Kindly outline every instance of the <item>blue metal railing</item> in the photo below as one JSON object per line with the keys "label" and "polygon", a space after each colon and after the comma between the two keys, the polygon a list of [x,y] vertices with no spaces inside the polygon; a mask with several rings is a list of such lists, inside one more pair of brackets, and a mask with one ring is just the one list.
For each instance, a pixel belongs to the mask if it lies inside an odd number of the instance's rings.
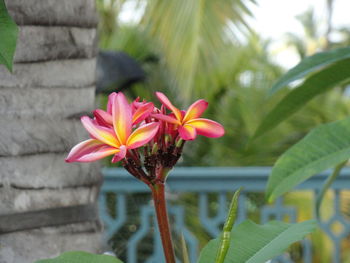
{"label": "blue metal railing", "polygon": [[[234,167],[180,167],[173,170],[167,179],[168,188],[167,188],[172,225],[176,232],[184,235],[189,251],[191,262],[196,262],[198,255],[200,240],[195,236],[199,233],[191,231],[191,227],[198,229],[196,224],[188,224],[186,219],[189,215],[186,206],[177,201],[190,193],[195,194],[189,200],[197,204],[192,210],[198,212],[195,216],[199,218],[198,225],[212,238],[216,237],[221,231],[222,224],[225,220],[231,194],[240,186],[245,187],[239,199],[238,223],[244,220],[253,212],[254,218],[262,224],[271,219],[284,220],[291,222],[297,222],[298,207],[285,205],[283,198],[279,198],[274,204],[263,204],[263,194],[271,167],[248,167],[244,168]],[[124,169],[116,168],[105,168],[101,170],[105,178],[100,195],[100,214],[105,226],[105,233],[106,241],[114,237],[120,238],[115,243],[122,242],[126,244],[116,248],[116,253],[122,256],[128,263],[145,262],[164,262],[163,254],[158,233],[156,228],[155,219],[152,203],[148,201],[150,197],[146,194],[150,191],[145,185],[127,173]],[[330,189],[333,193],[332,204],[333,214],[326,220],[319,223],[320,227],[333,243],[332,262],[337,263],[342,262],[341,242],[350,234],[350,222],[346,215],[341,211],[341,203],[347,201],[350,209],[350,194],[348,199],[340,197],[350,189],[350,169],[345,167]],[[275,259],[274,262],[293,262],[300,260],[305,263],[313,263],[313,245],[308,238],[300,243],[300,255],[294,256],[287,253]],[[326,172],[311,178],[297,187],[295,191],[310,191],[314,197],[310,202],[314,202],[314,198],[326,178],[331,172]],[[135,198],[135,196],[139,196],[137,206],[128,204],[128,200]],[[148,249],[142,249],[148,244]],[[129,225],[134,227],[128,230]],[[142,253],[147,255],[141,256]]]}

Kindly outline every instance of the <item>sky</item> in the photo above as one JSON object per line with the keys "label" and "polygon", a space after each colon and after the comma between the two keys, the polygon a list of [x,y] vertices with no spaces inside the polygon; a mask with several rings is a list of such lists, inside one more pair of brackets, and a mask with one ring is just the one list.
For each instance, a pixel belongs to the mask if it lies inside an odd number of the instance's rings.
{"label": "sky", "polygon": [[[258,5],[252,5],[251,8],[255,18],[250,21],[250,25],[265,38],[270,38],[273,42],[271,50],[274,54],[277,62],[287,68],[294,66],[299,60],[297,55],[294,50],[288,49],[281,50],[281,46],[285,35],[288,31],[303,36],[303,29],[300,23],[295,17],[313,7],[316,16],[320,22],[319,28],[323,31],[326,17],[326,0],[257,0]],[[335,27],[342,26],[346,26],[350,27],[350,0],[335,0],[334,5],[334,9],[332,22]]]}
{"label": "sky", "polygon": [[[276,61],[287,69],[295,65],[299,60],[297,55],[294,50],[282,48],[284,42],[284,38],[287,32],[291,32],[303,36],[303,28],[296,18],[296,16],[301,14],[313,7],[316,16],[320,22],[319,28],[324,30],[324,24],[326,17],[326,0],[256,0],[257,5],[249,5],[255,18],[249,20],[250,25],[264,38],[268,38],[272,40],[271,51],[273,54]],[[334,0],[334,10],[332,23],[335,27],[344,26],[348,26],[350,29],[350,0]],[[119,17],[120,21],[126,23],[132,23],[138,21],[142,14],[142,7],[135,13],[135,5],[131,0],[125,4]]]}
{"label": "sky", "polygon": [[[289,31],[300,33],[302,33],[302,28],[295,17],[311,8],[315,9],[316,15],[320,20],[320,21],[325,20],[326,14],[326,0],[258,0],[258,5],[252,5],[252,11],[255,17],[255,24],[253,20],[252,22],[257,31],[261,33],[265,36],[275,37],[279,36],[283,33]],[[335,0],[334,5],[333,23],[336,25],[346,25],[350,26],[350,17],[349,13],[350,9],[350,0]]]}

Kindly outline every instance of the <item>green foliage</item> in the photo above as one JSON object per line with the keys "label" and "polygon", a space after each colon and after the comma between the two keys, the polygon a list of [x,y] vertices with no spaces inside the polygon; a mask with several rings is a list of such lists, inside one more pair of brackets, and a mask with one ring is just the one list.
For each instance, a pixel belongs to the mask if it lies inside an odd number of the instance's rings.
{"label": "green foliage", "polygon": [[[282,253],[289,245],[302,239],[316,228],[316,222],[313,220],[295,224],[289,224],[281,222],[273,221],[261,226],[254,223],[254,222],[248,220],[233,228],[231,235],[231,244],[226,258],[224,262],[227,263],[263,263],[276,256]],[[198,263],[211,263],[215,262],[216,251],[218,250],[220,239],[214,239],[208,243],[206,247],[202,251]]]}
{"label": "green foliage", "polygon": [[218,54],[228,49],[227,43],[231,43],[228,47],[232,47],[232,43],[239,41],[234,30],[246,33],[247,25],[245,21],[245,16],[250,14],[249,10],[245,4],[249,1],[235,0],[220,0],[216,1],[208,0],[192,1],[182,0],[174,1],[152,0],[147,2],[147,7],[141,22],[145,27],[149,34],[159,41],[160,47],[164,56],[165,62],[172,76],[172,87],[182,91],[178,95],[188,104],[192,98],[208,87],[198,86],[195,80],[198,76],[198,74],[209,73],[213,67],[221,62]]}
{"label": "green foliage", "polygon": [[[129,30],[132,26],[139,32],[137,40],[142,40],[141,36],[143,33],[143,41],[128,42],[131,46],[136,47],[140,50],[147,50],[151,39],[153,48],[157,53],[160,67],[160,74],[164,74],[165,82],[155,82],[156,87],[166,88],[172,91],[183,105],[188,105],[192,98],[202,96],[216,87],[208,89],[208,85],[218,81],[218,75],[210,72],[220,66],[225,52],[234,50],[239,44],[239,40],[250,31],[245,19],[251,14],[246,2],[255,2],[251,0],[225,0],[213,1],[209,0],[193,1],[182,0],[176,1],[149,0],[141,2],[145,9],[141,19],[133,25],[128,25]],[[130,1],[109,1],[99,0],[99,8],[102,19],[100,30],[100,46],[105,49],[131,50],[123,39],[130,38],[122,28],[126,26],[112,20],[111,16],[116,18],[121,6],[116,3],[124,4]],[[205,77],[206,86],[200,84],[197,79]],[[122,44],[117,47],[116,43]]]}
{"label": "green foliage", "polygon": [[[287,90],[282,91],[266,103],[265,96],[268,88],[261,87],[256,79],[257,87],[238,87],[231,89],[216,103],[209,104],[209,110],[213,109],[213,113],[204,115],[207,117],[212,118],[224,124],[226,132],[225,136],[216,140],[210,140],[199,137],[196,143],[191,143],[191,149],[185,149],[186,156],[184,165],[255,166],[259,165],[266,166],[272,166],[279,156],[295,143],[302,138],[314,127],[318,125],[347,117],[350,112],[350,97],[344,96],[341,89],[332,90],[332,92],[320,95],[311,101],[300,111],[293,115],[274,129],[253,141],[247,147],[247,144],[254,133],[257,125],[264,117],[271,108],[286,94]],[[272,82],[272,80],[267,81],[262,79],[261,84]]]}
{"label": "green foliage", "polygon": [[290,190],[298,184],[310,177],[318,173],[335,166],[340,163],[345,161],[350,158],[350,118],[349,118],[332,123],[322,125],[314,129],[304,138],[284,153],[278,160],[274,166],[267,185],[267,197],[270,199],[274,199]]}
{"label": "green foliage", "polygon": [[58,257],[53,259],[46,259],[37,261],[36,263],[83,263],[81,262],[88,263],[121,263],[123,262],[113,256],[103,255],[98,255],[80,251],[75,251],[73,252],[66,252],[62,254]]}
{"label": "green foliage", "polygon": [[8,13],[6,7],[4,0],[0,0],[0,40],[1,38],[0,45],[0,63],[7,67],[9,71],[12,71],[12,67],[14,54],[16,47],[17,38],[18,34],[18,28]]}
{"label": "green foliage", "polygon": [[259,126],[255,134],[255,138],[261,135],[275,127],[306,104],[308,102],[316,96],[323,93],[336,86],[350,80],[349,67],[350,69],[350,59],[346,59],[337,62],[326,68],[314,74],[305,80],[305,82],[293,90],[288,94],[268,113]]}
{"label": "green foliage", "polygon": [[[306,179],[326,169],[331,168],[350,158],[350,141],[346,140],[346,135],[350,126],[349,117],[347,119],[333,123],[321,126],[315,129],[299,142],[292,147],[281,156],[275,164],[267,186],[267,198],[273,199],[285,193]],[[316,71],[316,73],[312,74],[300,85],[296,88],[290,91],[267,115],[258,127],[254,136],[255,138],[267,132],[285,120],[316,96],[342,84],[349,82],[350,78],[349,70],[350,66],[350,48],[344,48],[336,50],[320,53],[305,59],[279,79],[273,87],[271,93],[275,92],[291,82],[299,78],[304,77],[310,73]],[[337,167],[335,174],[326,182],[323,190],[317,201],[316,208],[321,203],[323,195],[339,172]],[[334,108],[339,107],[336,104]]]}
{"label": "green foliage", "polygon": [[291,69],[278,80],[276,82],[272,87],[268,94],[272,95],[292,82],[296,80],[304,77],[308,74],[315,71],[328,66],[338,61],[350,58],[350,47],[345,47],[347,48],[343,48],[335,49],[330,51],[318,53],[312,56],[305,58],[301,62]]}

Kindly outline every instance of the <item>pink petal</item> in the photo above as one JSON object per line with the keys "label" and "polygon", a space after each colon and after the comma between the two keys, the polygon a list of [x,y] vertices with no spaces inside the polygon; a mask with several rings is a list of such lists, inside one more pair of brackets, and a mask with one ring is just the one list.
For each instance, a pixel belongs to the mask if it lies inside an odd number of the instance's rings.
{"label": "pink petal", "polygon": [[196,130],[199,135],[202,135],[208,137],[215,138],[223,136],[225,132],[223,126],[220,124],[214,121],[208,119],[198,118],[199,119],[194,119],[187,122],[189,124],[193,126]]}
{"label": "pink petal", "polygon": [[114,155],[114,157],[113,157],[111,162],[114,163],[118,162],[123,159],[124,159],[126,155],[127,149],[123,144],[121,147],[120,145],[120,152]]}
{"label": "pink petal", "polygon": [[141,105],[142,107],[142,102],[140,102],[140,97],[138,97],[131,103],[132,111],[135,112]]}
{"label": "pink petal", "polygon": [[100,109],[96,109],[93,113],[95,117],[97,122],[99,125],[109,127],[113,126],[113,122],[112,115],[107,112]]}
{"label": "pink petal", "polygon": [[114,98],[117,94],[118,93],[114,92],[112,93],[108,96],[107,111],[110,114],[112,114],[112,107],[114,106],[112,106],[114,102]]}
{"label": "pink petal", "polygon": [[113,124],[115,132],[121,144],[125,145],[127,140],[131,133],[132,129],[132,114],[131,107],[123,93],[119,92],[114,98],[114,100],[112,110]]}
{"label": "pink petal", "polygon": [[180,125],[181,123],[176,119],[170,116],[162,114],[152,114],[151,117],[155,117],[153,118],[164,121],[168,123],[176,124]]}
{"label": "pink petal", "polygon": [[150,141],[156,134],[159,128],[159,123],[154,122],[141,126],[132,133],[129,138],[126,145],[128,149],[132,149],[137,148],[144,145]]}
{"label": "pink petal", "polygon": [[160,92],[156,92],[156,95],[163,105],[174,113],[176,117],[180,122],[182,119],[181,111],[174,106],[170,101],[164,94]]}
{"label": "pink petal", "polygon": [[116,153],[120,150],[106,145],[97,140],[93,139],[89,139],[80,143],[73,147],[65,160],[67,162],[90,162],[98,160],[105,157]]}
{"label": "pink petal", "polygon": [[165,132],[171,136],[171,138],[176,138],[178,134],[178,125],[175,125],[167,123],[167,124],[165,128]]}
{"label": "pink petal", "polygon": [[114,154],[118,153],[119,150],[115,148],[111,147],[105,147],[100,150],[86,155],[81,157],[77,162],[92,162],[106,157]]}
{"label": "pink petal", "polygon": [[93,138],[98,140],[105,144],[118,148],[120,144],[117,139],[112,130],[102,126],[95,124],[88,116],[84,116],[80,118],[83,125],[85,128]]}
{"label": "pink petal", "polygon": [[206,109],[208,106],[208,102],[202,99],[200,100],[198,100],[191,105],[188,109],[184,117],[183,122],[184,123],[192,119],[199,118]]}
{"label": "pink petal", "polygon": [[150,115],[154,108],[154,104],[150,102],[151,103],[146,103],[142,105],[139,107],[138,108],[133,115],[133,125],[135,125],[141,122]]}
{"label": "pink petal", "polygon": [[192,125],[186,124],[183,126],[179,126],[178,130],[179,132],[180,137],[184,140],[194,140],[196,138],[197,134],[196,130]]}

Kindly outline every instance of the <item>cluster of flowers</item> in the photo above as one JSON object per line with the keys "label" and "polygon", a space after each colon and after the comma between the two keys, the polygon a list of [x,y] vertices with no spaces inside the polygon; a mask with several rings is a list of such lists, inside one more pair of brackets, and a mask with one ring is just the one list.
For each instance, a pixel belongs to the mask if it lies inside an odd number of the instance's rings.
{"label": "cluster of flowers", "polygon": [[[163,93],[155,92],[162,105],[160,109],[156,108],[152,102],[141,101],[137,99],[130,104],[122,92],[116,93],[115,92],[109,95],[107,107],[107,111],[97,109],[93,112],[94,119],[84,115],[81,119],[83,125],[90,135],[91,139],[84,141],[73,147],[65,161],[68,162],[90,162],[98,160],[107,156],[113,155],[112,162],[116,162],[121,161],[124,167],[134,176],[148,184],[156,180],[163,180],[166,178],[159,178],[158,174],[165,174],[159,171],[166,169],[170,170],[176,163],[181,155],[185,141],[194,140],[197,135],[201,135],[214,138],[221,137],[224,133],[224,128],[218,123],[209,119],[199,118],[209,105],[205,100],[198,100],[189,107],[187,111],[182,111],[175,107]],[[167,114],[167,109],[172,112]],[[142,163],[146,170],[142,169]]]}

